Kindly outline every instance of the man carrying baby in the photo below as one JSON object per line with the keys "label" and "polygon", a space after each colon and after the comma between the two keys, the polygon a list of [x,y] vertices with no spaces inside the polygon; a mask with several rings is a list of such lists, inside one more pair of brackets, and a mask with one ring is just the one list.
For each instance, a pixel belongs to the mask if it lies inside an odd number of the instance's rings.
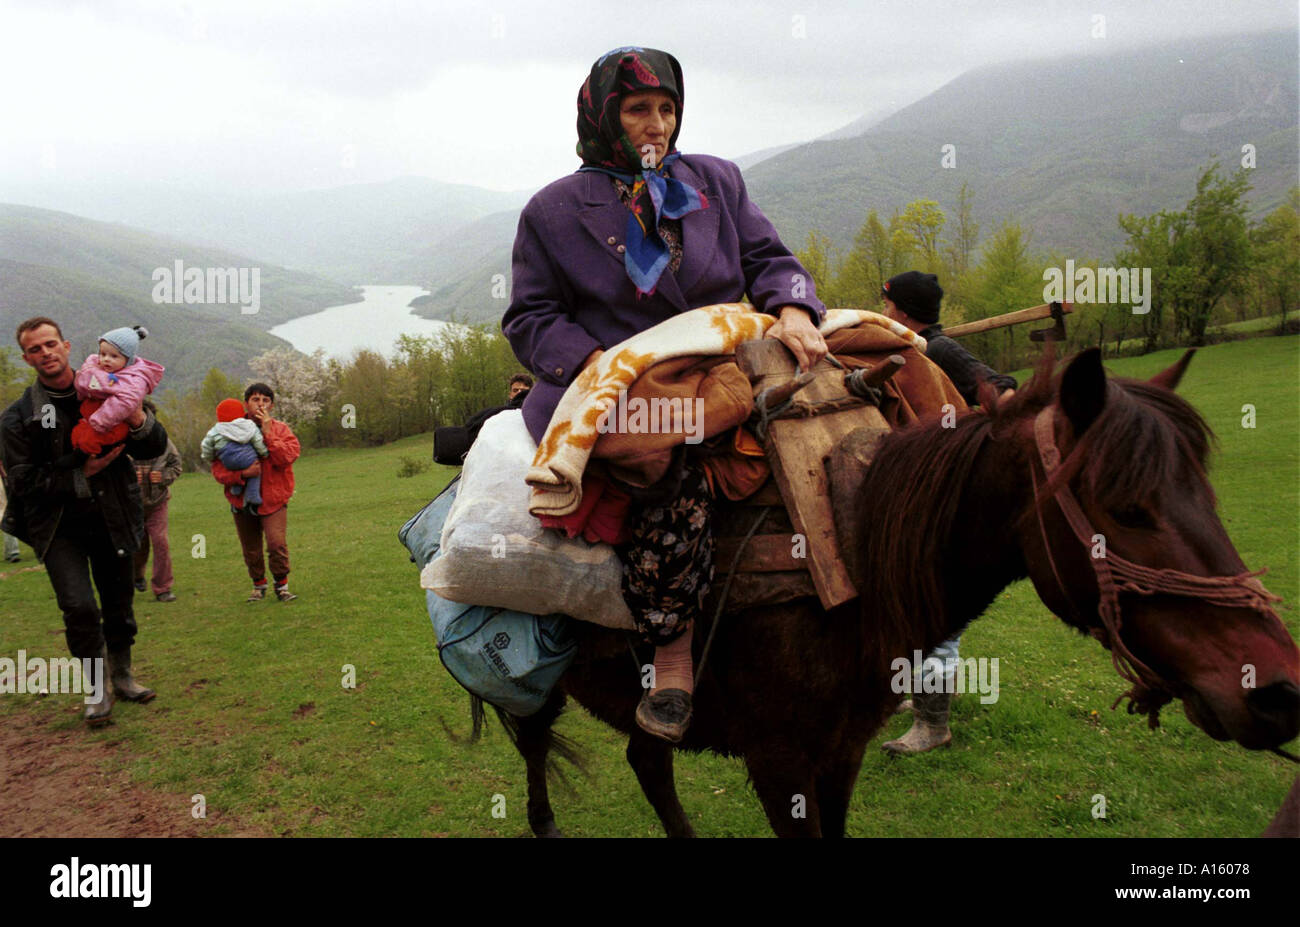
{"label": "man carrying baby", "polygon": [[146,460],[165,453],[168,434],[154,416],[137,406],[125,417],[126,441],[91,459],[73,450],[71,435],[81,413],[73,368],[69,362],[71,346],[54,320],[38,316],[19,324],[16,336],[24,362],[36,372],[35,382],[0,417],[0,450],[11,494],[2,529],[31,545],[43,562],[64,621],[67,644],[72,656],[92,662],[97,699],[87,702],[83,720],[95,727],[110,720],[114,696],[140,702],[151,700],[155,692],[137,684],[132,677],[131,654],[137,631],[133,610],[132,557],[144,533],[142,503],[135,470],[127,455]]}

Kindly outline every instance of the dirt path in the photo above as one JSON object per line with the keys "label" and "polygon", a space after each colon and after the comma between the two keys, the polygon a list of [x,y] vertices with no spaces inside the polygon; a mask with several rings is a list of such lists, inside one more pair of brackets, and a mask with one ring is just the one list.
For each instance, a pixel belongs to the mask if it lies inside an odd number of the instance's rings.
{"label": "dirt path", "polygon": [[17,711],[0,718],[0,837],[157,837],[214,836],[213,828],[222,823],[225,836],[272,836],[210,809],[206,818],[193,818],[190,797],[133,786],[120,761],[125,742],[113,739],[91,740],[83,728],[58,729],[53,718],[41,718],[37,712]]}

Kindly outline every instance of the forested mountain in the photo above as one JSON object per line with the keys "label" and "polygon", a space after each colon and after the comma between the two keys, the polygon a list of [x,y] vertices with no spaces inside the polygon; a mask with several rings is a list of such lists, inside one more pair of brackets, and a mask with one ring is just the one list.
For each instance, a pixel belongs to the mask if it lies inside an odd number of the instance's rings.
{"label": "forested mountain", "polygon": [[0,200],[27,203],[114,223],[122,223],[195,244],[218,247],[317,275],[348,285],[416,282],[407,269],[413,258],[436,241],[487,215],[523,205],[528,194],[499,192],[416,177],[402,177],[386,182],[272,195],[168,187],[162,184],[28,185],[0,189]]}
{"label": "forested mountain", "polygon": [[[1181,205],[1204,165],[1217,156],[1228,171],[1240,166],[1244,145],[1254,145],[1252,212],[1259,216],[1280,205],[1297,176],[1297,45],[1292,32],[1193,40],[1135,51],[997,65],[969,72],[854,138],[811,143],[762,162],[746,173],[750,191],[791,247],[801,247],[813,228],[828,234],[834,244],[847,248],[871,208],[884,217],[916,198],[932,199],[951,212],[963,182],[974,194],[974,217],[987,232],[1010,219],[1030,231],[1035,247],[1106,258],[1124,241],[1116,220],[1119,213],[1149,213]],[[943,167],[946,145],[952,145],[953,167]]]}
{"label": "forested mountain", "polygon": [[[215,365],[235,377],[247,376],[246,360],[265,350],[288,344],[264,331],[281,322],[356,298],[351,288],[225,251],[197,246],[123,226],[33,207],[0,204],[0,329],[9,334],[23,318],[43,314],[59,320],[72,343],[78,364],[95,346],[96,335],[122,325],[143,324],[151,330],[143,353],[170,368],[164,385],[194,385]],[[220,304],[154,302],[154,270],[161,268],[174,272],[178,259],[184,268],[258,268],[260,304],[256,314],[245,314],[234,301]]]}
{"label": "forested mountain", "polygon": [[[258,268],[261,292],[259,312],[242,316],[244,322],[265,330],[283,322],[354,298],[353,288],[269,263],[264,259],[178,240],[118,224],[101,222],[74,215],[30,207],[0,204],[0,258],[87,274],[104,283],[149,299],[154,288],[153,272],[160,268],[174,269],[178,259],[184,267],[223,268]],[[191,311],[204,312],[223,318],[229,314],[226,306],[202,305],[188,307]]]}
{"label": "forested mountain", "polygon": [[18,356],[12,335],[22,319],[42,315],[55,319],[72,345],[72,361],[76,366],[97,349],[97,335],[119,326],[143,324],[151,331],[140,350],[141,354],[167,367],[161,390],[186,389],[197,385],[212,366],[241,381],[251,375],[246,361],[264,351],[289,345],[242,320],[237,311],[228,318],[194,311],[195,307],[154,304],[147,293],[108,284],[102,276],[0,259],[0,323],[5,341],[0,345],[15,361]]}

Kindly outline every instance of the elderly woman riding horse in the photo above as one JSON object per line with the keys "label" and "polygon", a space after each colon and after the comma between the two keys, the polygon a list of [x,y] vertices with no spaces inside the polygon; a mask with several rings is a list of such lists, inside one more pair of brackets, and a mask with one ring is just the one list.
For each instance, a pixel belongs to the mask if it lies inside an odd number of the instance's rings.
{"label": "elderly woman riding horse", "polygon": [[[739,169],[727,160],[677,151],[684,97],[681,67],[673,56],[653,49],[630,47],[613,50],[596,61],[578,95],[578,171],[547,186],[533,197],[522,213],[513,254],[513,298],[502,327],[517,356],[539,379],[523,408],[526,425],[539,443],[564,389],[608,348],[682,311],[748,297],[758,309],[780,317],[767,334],[786,343],[802,367],[811,367],[827,350],[816,325],[825,315],[809,275],[780,240],[772,225],[749,199]],[[619,549],[624,565],[624,594],[643,639],[656,645],[653,683],[637,708],[636,723],[655,736],[680,741],[692,718],[692,630],[713,579],[712,490],[700,460],[687,454],[684,465],[645,495],[629,521],[633,541]]]}

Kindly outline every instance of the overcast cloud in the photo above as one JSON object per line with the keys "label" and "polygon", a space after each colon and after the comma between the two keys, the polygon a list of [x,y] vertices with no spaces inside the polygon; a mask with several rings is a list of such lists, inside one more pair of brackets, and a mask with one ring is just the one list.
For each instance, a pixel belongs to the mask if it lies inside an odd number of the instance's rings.
{"label": "overcast cloud", "polygon": [[[1295,0],[1001,0],[906,0],[613,3],[602,1],[542,3],[516,0],[469,3],[217,0],[213,2],[0,2],[0,185],[31,182],[146,181],[257,191],[295,190],[416,175],[504,190],[533,189],[575,168],[575,97],[591,62],[609,48],[634,43],[670,50],[683,64],[687,99],[679,148],[729,157],[817,137],[883,106],[913,102],[964,71],[987,63],[1066,54],[1098,54],[1190,36],[1298,27]],[[1105,17],[1105,38],[1093,37],[1097,15]]]}

